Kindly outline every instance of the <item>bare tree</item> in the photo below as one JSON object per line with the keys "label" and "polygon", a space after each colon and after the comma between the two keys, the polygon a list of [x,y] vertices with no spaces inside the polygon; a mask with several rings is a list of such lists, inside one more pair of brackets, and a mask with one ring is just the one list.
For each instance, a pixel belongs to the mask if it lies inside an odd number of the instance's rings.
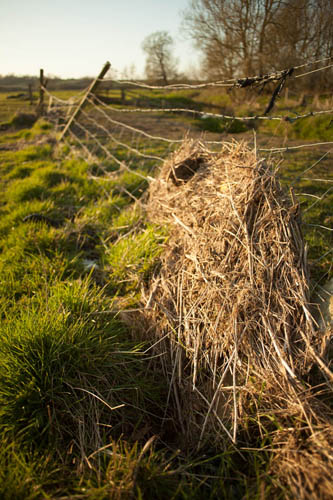
{"label": "bare tree", "polygon": [[142,48],[146,54],[146,61],[145,72],[148,79],[161,81],[166,85],[170,82],[169,81],[177,76],[177,70],[176,72],[177,63],[172,53],[173,39],[166,31],[158,31],[151,34],[145,38],[142,44]]}
{"label": "bare tree", "polygon": [[121,73],[121,78],[127,80],[134,80],[138,78],[138,75],[136,67],[134,63],[132,63],[128,66],[124,66],[124,67]]}
{"label": "bare tree", "polygon": [[[333,0],[285,0],[281,6],[276,16],[275,23],[268,32],[267,37],[270,48],[269,52],[275,55],[275,66],[280,68],[289,67],[311,60],[318,60],[327,57],[333,56]],[[310,88],[329,88],[332,84],[332,70],[319,73],[311,74],[300,82],[304,87]]]}
{"label": "bare tree", "polygon": [[332,36],[333,16],[333,0],[191,0],[189,8],[184,12],[183,24],[196,46],[202,53],[207,75],[215,78],[226,77],[249,76],[289,66],[309,57],[324,57],[332,54],[333,40]]}

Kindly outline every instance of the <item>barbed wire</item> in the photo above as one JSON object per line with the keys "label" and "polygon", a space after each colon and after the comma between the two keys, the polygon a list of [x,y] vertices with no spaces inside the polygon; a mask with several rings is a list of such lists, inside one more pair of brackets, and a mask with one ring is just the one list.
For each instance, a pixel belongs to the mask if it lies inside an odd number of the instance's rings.
{"label": "barbed wire", "polygon": [[264,115],[239,116],[214,113],[187,108],[134,108],[130,109],[126,108],[118,108],[108,105],[96,96],[92,99],[88,99],[91,104],[94,104],[93,100],[97,101],[103,108],[111,109],[115,112],[126,113],[162,113],[160,112],[169,113],[184,113],[207,117],[230,120],[248,121],[253,120],[263,120],[286,121],[292,123],[297,120],[324,114],[333,114],[333,109],[316,111],[310,111],[302,115],[298,115],[291,117],[287,115],[270,116]]}
{"label": "barbed wire", "polygon": [[163,158],[155,155],[148,155],[142,152],[119,140],[112,134],[105,127],[90,116],[89,114],[82,110],[82,114],[86,117],[86,119],[90,122],[96,127],[102,130],[106,135],[108,137],[114,142],[117,144],[143,158],[154,160],[164,161],[163,160]]}
{"label": "barbed wire", "polygon": [[[87,99],[89,103],[93,105],[96,110],[103,115],[106,120],[112,124],[122,127],[130,131],[134,132],[143,136],[149,139],[157,141],[161,141],[172,144],[181,144],[183,141],[183,139],[171,139],[161,136],[156,136],[149,133],[141,129],[136,128],[118,120],[112,119],[106,112],[96,105],[94,101],[96,98],[95,95],[92,99],[90,98]],[[205,140],[205,144],[210,145],[220,145],[222,141]],[[101,101],[101,104],[108,109],[115,112],[119,111],[118,109],[110,106],[106,105]],[[100,100],[97,98],[98,102]]]}
{"label": "barbed wire", "polygon": [[[96,105],[96,102],[105,109],[118,113],[156,113],[167,112],[174,113],[176,112],[187,113],[204,117],[211,117],[223,119],[246,121],[259,119],[266,120],[273,120],[286,121],[292,123],[297,120],[323,114],[332,114],[333,110],[311,111],[302,115],[291,116],[237,116],[206,112],[185,108],[136,108],[132,109],[115,107],[106,104],[95,95],[87,98],[88,101],[110,124],[125,128],[127,130],[153,140],[166,142],[170,144],[182,143],[182,139],[170,139],[165,137],[152,135],[147,132],[112,118],[102,109]],[[163,158],[153,155],[147,155],[123,142],[118,139],[103,126],[85,112],[84,113],[85,117],[92,123],[104,132],[112,141],[143,158],[160,160]],[[328,141],[326,142],[320,142],[309,144],[305,144],[294,146],[289,146],[274,148],[258,148],[258,151],[272,153],[281,153],[302,148],[315,147],[333,144],[333,142]],[[47,91],[48,95],[54,98],[59,103],[68,102],[58,98]],[[219,145],[222,141],[205,141],[211,144]],[[57,109],[66,109],[66,106],[57,105]],[[73,101],[67,107],[73,107]],[[308,64],[297,66],[300,67],[308,66]]]}
{"label": "barbed wire", "polygon": [[295,146],[287,146],[279,148],[258,148],[258,151],[275,153],[286,152],[303,148],[315,148],[319,146],[322,146],[333,145],[333,141],[329,141],[327,142],[320,142],[308,144],[303,144]]}
{"label": "barbed wire", "polygon": [[[78,142],[80,146],[85,152],[87,156],[87,158],[92,159],[93,155],[92,154],[89,150],[87,146],[85,145],[83,141],[81,141],[79,137],[78,137],[70,128],[69,133],[73,139],[74,137],[75,142]],[[68,140],[67,142],[67,146],[68,144],[71,148],[71,145]]]}
{"label": "barbed wire", "polygon": [[331,64],[326,66],[325,66],[318,69],[313,70],[299,75],[295,75],[294,78],[299,78],[310,75],[310,74],[315,73],[319,71],[322,71],[333,67],[333,64]]}
{"label": "barbed wire", "polygon": [[67,99],[62,99],[57,96],[49,91],[46,87],[42,85],[41,88],[46,95],[56,101],[65,105],[68,104],[68,106],[72,105],[79,102],[82,98],[82,97],[87,91],[87,89],[84,89],[74,96],[72,96]]}
{"label": "barbed wire", "polygon": [[[234,120],[241,120],[246,121],[250,119],[253,120],[259,117],[254,116],[244,117],[231,116],[213,113],[198,112],[198,111],[185,108],[161,108],[157,109],[153,108],[137,108],[133,109],[121,108],[117,108],[107,105],[96,96],[88,97],[88,102],[110,123],[124,128],[130,131],[141,135],[152,140],[161,141],[173,144],[181,143],[184,139],[170,139],[165,137],[152,135],[147,132],[112,118],[104,111],[96,105],[95,100],[103,107],[111,110],[115,112],[125,113],[134,112],[175,112],[180,111],[182,112],[197,113],[203,116],[221,118],[228,118]],[[164,158],[153,155],[147,155],[123,142],[120,141],[104,127],[85,112],[82,111],[86,117],[96,126],[105,132],[111,140],[120,146],[125,148],[143,158],[161,160]],[[304,144],[295,146],[289,146],[273,148],[258,148],[258,152],[279,153],[305,148],[332,145],[333,141],[327,141],[308,144]],[[263,116],[262,119],[273,120],[277,119],[292,122],[298,119],[324,114],[332,114],[333,110],[324,110],[315,112],[312,111],[292,118],[285,116],[271,117]],[[206,141],[207,144],[219,145],[222,141]],[[63,102],[59,98],[58,102]],[[61,106],[56,107],[61,109]]]}
{"label": "barbed wire", "polygon": [[96,110],[100,112],[111,124],[114,124],[120,126],[154,140],[167,142],[170,143],[181,143],[184,141],[181,139],[177,139],[173,140],[160,136],[155,136],[135,127],[129,125],[119,121],[113,119],[106,113],[97,106],[95,105],[94,100],[90,98],[86,99],[93,105],[94,105]]}
{"label": "barbed wire", "polygon": [[127,80],[120,80],[104,78],[105,79],[99,81],[116,83],[120,85],[125,85],[134,86],[140,88],[155,90],[182,90],[199,89],[213,87],[227,87],[242,88],[255,85],[265,84],[272,81],[279,81],[287,75],[294,78],[300,78],[312,73],[322,71],[331,67],[333,67],[333,64],[329,65],[298,75],[293,75],[294,71],[333,59],[333,55],[322,59],[310,61],[306,63],[281,70],[279,70],[263,75],[259,75],[228,79],[209,82],[205,82],[200,84],[184,84],[156,85],[150,85],[142,82]]}
{"label": "barbed wire", "polygon": [[[152,180],[152,177],[146,176],[140,172],[135,169],[131,169],[124,161],[120,160],[113,154],[110,151],[99,139],[99,138],[86,127],[83,126],[78,120],[74,120],[75,124],[96,143],[101,150],[103,150],[106,155],[106,157],[110,159],[116,163],[120,167],[122,171],[125,170],[141,178],[146,181],[148,180]],[[162,157],[158,159],[163,161]],[[135,150],[136,154],[139,151]],[[83,141],[77,141],[81,143]],[[117,171],[118,175],[120,173]],[[77,134],[76,137],[78,139]]]}

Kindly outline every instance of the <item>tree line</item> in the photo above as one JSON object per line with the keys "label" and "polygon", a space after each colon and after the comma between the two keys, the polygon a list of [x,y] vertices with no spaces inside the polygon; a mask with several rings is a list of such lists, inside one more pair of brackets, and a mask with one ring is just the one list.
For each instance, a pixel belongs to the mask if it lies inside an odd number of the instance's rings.
{"label": "tree line", "polygon": [[[263,74],[279,69],[288,68],[305,62],[333,56],[333,0],[190,0],[189,5],[183,14],[182,29],[193,42],[202,57],[202,74],[211,79],[236,78]],[[150,35],[144,40],[142,47],[146,54],[146,75],[148,79],[153,79],[166,83],[177,77],[177,65],[173,53],[173,40],[167,32],[159,31]],[[307,79],[307,85],[328,86],[332,73],[323,72]]]}

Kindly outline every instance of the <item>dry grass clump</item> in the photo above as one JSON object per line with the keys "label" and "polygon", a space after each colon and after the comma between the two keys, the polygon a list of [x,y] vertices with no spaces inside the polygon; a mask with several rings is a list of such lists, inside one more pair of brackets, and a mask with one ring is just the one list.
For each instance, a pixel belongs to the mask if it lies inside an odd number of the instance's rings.
{"label": "dry grass clump", "polygon": [[[148,210],[151,220],[171,226],[170,236],[159,273],[153,280],[147,297],[146,317],[154,324],[157,338],[156,349],[167,354],[164,358],[164,368],[170,382],[170,394],[178,410],[178,419],[187,444],[200,446],[207,441],[215,444],[230,441],[237,445],[256,446],[261,438],[275,450],[272,469],[278,472],[293,493],[303,481],[302,498],[312,498],[313,488],[317,488],[323,498],[333,497],[333,488],[321,476],[332,477],[333,471],[332,458],[325,457],[333,436],[328,407],[312,387],[314,374],[320,383],[321,398],[331,389],[332,375],[325,363],[326,336],[317,331],[310,310],[306,255],[301,229],[299,207],[293,195],[286,194],[279,183],[274,165],[257,158],[256,152],[239,143],[225,144],[219,153],[210,153],[201,143],[185,142],[164,164],[159,177],[151,186]],[[308,472],[310,457],[314,456],[313,477],[304,482],[302,477]]]}

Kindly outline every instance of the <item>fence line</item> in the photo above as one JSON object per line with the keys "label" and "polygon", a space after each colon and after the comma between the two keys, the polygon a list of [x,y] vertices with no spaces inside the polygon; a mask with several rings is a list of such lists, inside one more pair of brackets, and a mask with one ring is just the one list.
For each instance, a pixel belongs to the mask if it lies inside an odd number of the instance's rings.
{"label": "fence line", "polygon": [[309,111],[308,113],[291,117],[287,115],[272,116],[262,115],[241,116],[229,115],[214,113],[187,108],[135,108],[131,109],[121,108],[117,108],[106,104],[96,96],[92,99],[88,99],[90,103],[94,105],[94,100],[98,102],[103,107],[111,109],[116,112],[129,113],[133,113],[137,112],[142,113],[159,113],[163,112],[168,113],[184,113],[207,117],[230,120],[246,121],[257,120],[264,120],[285,121],[293,123],[295,121],[313,116],[327,114],[333,114],[333,109],[317,111]]}
{"label": "fence line", "polygon": [[[152,178],[141,173],[134,169],[130,169],[126,163],[120,160],[108,150],[106,146],[101,142],[97,136],[82,125],[76,120],[76,125],[88,135],[98,146],[101,149],[105,152],[107,158],[108,158],[115,162],[122,170],[126,170],[139,177],[145,180],[151,180]],[[137,155],[140,151],[130,148],[132,149]],[[157,157],[155,159],[160,160],[158,161],[163,161],[163,158]],[[78,141],[81,143],[82,145],[82,141]]]}
{"label": "fence line", "polygon": [[89,114],[84,111],[82,111],[82,115],[86,116],[87,120],[95,125],[95,127],[99,128],[108,135],[111,140],[117,144],[141,157],[148,159],[163,161],[163,158],[155,155],[147,155],[141,152],[127,144],[119,140],[107,130],[104,126],[99,123],[94,119],[88,115]]}
{"label": "fence line", "polygon": [[112,65],[108,62],[106,62],[97,78],[95,78],[82,98],[70,119],[69,120],[61,134],[60,141],[64,137],[71,126],[72,122],[77,119],[82,110],[83,107],[86,103],[88,96],[94,94],[100,82],[103,78]]}
{"label": "fence line", "polygon": [[[113,118],[104,110],[119,114],[140,113],[152,114],[161,113],[182,113],[205,118],[213,118],[234,121],[236,120],[245,122],[259,120],[283,121],[293,123],[298,120],[321,115],[333,114],[333,109],[314,111],[310,111],[301,115],[297,114],[291,117],[287,115],[267,116],[268,115],[237,116],[218,113],[214,113],[187,108],[167,108],[163,107],[155,108],[147,108],[137,107],[128,109],[108,105],[95,95],[88,91],[85,94],[85,99],[109,124],[118,126],[149,139],[157,141],[162,141],[171,144],[181,143],[183,139],[171,139],[161,136],[153,135],[145,131]],[[115,143],[144,158],[151,159],[161,160],[164,158],[153,155],[146,155],[140,151],[125,143],[120,141],[96,120],[84,112],[84,116],[92,123],[105,133]],[[296,146],[288,146],[272,148],[258,148],[259,152],[280,153],[303,148],[331,145],[333,142],[329,141],[309,144],[304,144]],[[62,104],[56,106],[56,110],[69,109],[82,98],[78,97],[71,97],[67,101],[59,98],[44,88],[45,92],[51,100]],[[298,69],[333,59],[332,57],[309,62],[293,68]],[[313,71],[319,71],[330,68],[333,64],[331,64]],[[209,144],[219,144],[221,141],[204,141]],[[170,88],[177,89],[174,85],[159,87],[165,89]],[[209,83],[200,85],[199,88],[203,85],[214,85],[214,81]],[[149,86],[139,83],[139,86],[143,86],[147,88],[153,88]],[[138,82],[126,82],[134,85]],[[186,84],[178,88],[187,88]],[[72,119],[77,124],[77,120],[72,117]],[[94,82],[103,80],[98,78]],[[276,73],[267,76],[276,76]]]}
{"label": "fence line", "polygon": [[[147,108],[137,107],[128,109],[108,105],[95,95],[87,90],[85,97],[86,101],[109,123],[123,128],[152,140],[161,141],[172,144],[182,143],[182,139],[170,139],[166,137],[149,134],[148,132],[115,119],[110,116],[105,110],[114,113],[122,114],[137,113],[155,114],[158,113],[183,113],[206,118],[213,118],[234,121],[236,120],[245,122],[257,120],[263,120],[282,121],[293,123],[298,120],[321,115],[333,114],[333,109],[314,111],[310,111],[301,115],[297,114],[291,117],[287,115],[268,116],[264,115],[239,116],[208,112],[195,109],[174,107],[170,108],[161,107],[157,108]],[[145,155],[136,149],[123,142],[118,140],[103,126],[85,113],[85,117],[92,123],[107,134],[117,144],[143,157],[151,159],[163,159],[154,155]],[[325,145],[332,145],[331,141],[308,144],[304,144],[296,146],[288,146],[272,148],[259,148],[258,151],[275,153],[286,152],[302,148],[315,147]],[[56,111],[72,108],[74,103],[79,101],[81,98],[72,97],[67,100],[61,99],[51,93],[45,88],[45,92],[51,100],[60,103],[56,107]],[[321,62],[332,59],[333,57],[329,57],[297,66],[294,69],[305,67]],[[333,64],[314,70],[318,71],[332,67]],[[210,144],[219,144],[221,141],[204,141]],[[160,87],[164,89],[174,87],[173,85]],[[77,123],[76,117],[72,117],[73,122]],[[102,81],[99,77],[95,81]],[[137,82],[129,82],[135,85]],[[213,85],[214,81],[208,84]],[[146,88],[151,88],[151,86],[146,86]]]}
{"label": "fence line", "polygon": [[159,85],[149,85],[142,82],[126,80],[119,80],[108,78],[103,79],[104,82],[112,82],[121,85],[126,85],[153,90],[174,90],[199,89],[213,87],[228,87],[243,88],[252,85],[258,85],[281,80],[284,76],[289,76],[292,78],[300,78],[316,72],[322,71],[333,67],[333,64],[327,65],[305,73],[297,75],[293,75],[293,71],[333,59],[333,56],[308,62],[301,65],[295,66],[282,70],[275,71],[265,75],[259,75],[223,80],[209,82],[205,82],[201,84],[173,84],[161,86]]}
{"label": "fence line", "polygon": [[62,99],[57,96],[49,91],[46,87],[43,86],[44,93],[50,98],[55,101],[61,103],[64,107],[72,105],[80,101],[82,97],[82,95],[86,93],[87,92],[87,88],[83,90],[75,96],[73,96],[67,99]]}

